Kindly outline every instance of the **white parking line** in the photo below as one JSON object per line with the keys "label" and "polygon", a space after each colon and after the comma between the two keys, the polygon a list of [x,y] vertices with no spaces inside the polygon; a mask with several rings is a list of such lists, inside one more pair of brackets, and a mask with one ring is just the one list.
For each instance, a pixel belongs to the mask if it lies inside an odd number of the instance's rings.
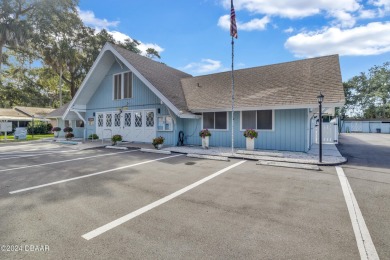
{"label": "white parking line", "polygon": [[50,152],[48,151],[44,153],[32,154],[26,155],[22,155],[10,157],[1,157],[0,160],[13,159],[29,157],[31,157],[45,155],[58,153],[62,153],[75,152],[74,150],[69,150],[67,151],[50,151]]}
{"label": "white parking line", "polygon": [[132,167],[153,162],[167,159],[179,156],[182,156],[182,154],[178,154],[180,155],[177,155],[151,160],[146,161],[129,165],[116,168],[99,172],[91,174],[89,174],[77,177],[66,179],[59,181],[49,183],[22,189],[9,192],[10,194],[14,194],[45,187],[63,183],[94,176],[106,173],[124,169]]}
{"label": "white parking line", "polygon": [[93,158],[101,157],[106,156],[114,155],[118,154],[134,152],[138,150],[131,150],[133,151],[118,152],[114,153],[104,154],[86,157],[77,158],[59,161],[46,163],[40,164],[23,166],[19,167],[6,169],[0,170],[0,172],[4,172],[9,171],[23,169],[42,166],[55,164],[67,162],[82,160]]}
{"label": "white parking line", "polygon": [[339,178],[351,220],[361,259],[379,259],[376,249],[374,245],[367,227],[353,192],[351,187],[345,174],[342,168],[338,166],[335,166]]}
{"label": "white parking line", "polygon": [[202,179],[184,188],[169,195],[150,204],[143,207],[124,216],[109,223],[98,228],[83,235],[82,236],[84,239],[89,240],[106,232],[134,218],[158,206],[171,200],[192,189],[202,184],[235,167],[245,162],[246,161],[241,161],[221,170]]}

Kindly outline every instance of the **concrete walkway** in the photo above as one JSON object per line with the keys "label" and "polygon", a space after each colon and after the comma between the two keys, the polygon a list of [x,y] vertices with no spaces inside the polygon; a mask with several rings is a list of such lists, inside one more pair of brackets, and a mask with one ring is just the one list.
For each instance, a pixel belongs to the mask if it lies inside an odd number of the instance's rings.
{"label": "concrete walkway", "polygon": [[[247,151],[247,150],[240,148],[234,149],[233,155],[230,147],[211,147],[208,149],[204,149],[200,146],[183,146],[179,147],[175,146],[162,148],[162,150],[176,153],[205,155],[210,156],[218,156],[243,159],[267,161],[282,162],[307,164],[318,165],[336,165],[344,163],[348,160],[342,156],[334,144],[323,144],[323,163],[318,163],[318,152],[319,150],[318,145],[314,144],[310,150],[306,153],[302,152],[290,152],[286,151],[264,150]],[[108,140],[103,142],[100,140],[88,141],[84,142],[80,139],[73,139],[70,141],[63,139],[48,139],[45,141],[55,141],[56,143],[60,143],[72,149],[79,150],[91,149],[96,148],[110,146],[112,142]],[[125,147],[135,149],[154,149],[153,145],[148,143],[142,143],[125,142],[117,144],[120,147]]]}
{"label": "concrete walkway", "polygon": [[347,161],[339,152],[337,148],[334,144],[323,144],[323,163],[318,162],[319,157],[318,154],[318,145],[313,145],[311,150],[306,153],[300,152],[277,151],[271,150],[263,150],[247,151],[241,148],[235,149],[232,154],[231,148],[225,147],[211,147],[208,149],[204,149],[200,146],[191,146],[171,147],[163,148],[163,150],[167,150],[173,152],[188,154],[197,154],[215,156],[223,156],[231,158],[250,159],[255,160],[284,162],[308,164],[321,165],[336,165],[344,163]]}

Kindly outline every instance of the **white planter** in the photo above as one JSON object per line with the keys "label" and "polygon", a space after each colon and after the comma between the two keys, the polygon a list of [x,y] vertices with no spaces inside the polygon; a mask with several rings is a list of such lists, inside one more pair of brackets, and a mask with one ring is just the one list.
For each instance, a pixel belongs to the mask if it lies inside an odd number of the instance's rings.
{"label": "white planter", "polygon": [[246,149],[251,151],[255,150],[254,149],[255,138],[252,138],[254,139],[248,137],[247,139],[246,137]]}
{"label": "white planter", "polygon": [[58,138],[59,134],[59,131],[54,131],[54,137],[57,138]]}
{"label": "white planter", "polygon": [[209,136],[205,136],[207,137],[202,138],[202,148],[204,149],[208,149],[209,145]]}
{"label": "white planter", "polygon": [[163,145],[164,144],[157,144],[156,147],[158,150],[162,149]]}

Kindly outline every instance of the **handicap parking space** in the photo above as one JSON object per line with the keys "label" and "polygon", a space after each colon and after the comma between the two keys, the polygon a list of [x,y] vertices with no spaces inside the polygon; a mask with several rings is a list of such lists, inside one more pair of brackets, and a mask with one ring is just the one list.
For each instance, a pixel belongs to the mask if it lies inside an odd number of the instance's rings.
{"label": "handicap parking space", "polygon": [[[359,254],[345,202],[334,167],[324,167],[321,172],[260,166],[253,161],[233,160],[229,162],[189,158],[180,154],[167,155],[143,153],[139,151],[114,151],[106,149],[92,149],[54,157],[40,156],[23,159],[23,164],[26,168],[0,172],[0,181],[7,184],[0,194],[1,241],[5,244],[24,245],[28,244],[49,245],[50,251],[31,254],[31,252],[0,252],[0,258],[34,258],[38,259],[67,258],[85,259],[100,258],[116,259],[125,257],[138,259],[153,258],[239,258],[256,259],[260,258],[317,259],[341,258],[346,259],[358,258]],[[108,225],[108,229],[88,240],[83,236]],[[8,165],[1,165],[3,170],[15,166],[12,161],[7,160]],[[123,218],[127,218],[119,224],[110,224]]]}

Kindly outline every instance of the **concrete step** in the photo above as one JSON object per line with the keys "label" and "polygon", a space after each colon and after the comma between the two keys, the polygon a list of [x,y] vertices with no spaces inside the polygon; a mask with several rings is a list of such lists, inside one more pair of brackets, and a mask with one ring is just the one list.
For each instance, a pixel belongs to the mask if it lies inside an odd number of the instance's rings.
{"label": "concrete step", "polygon": [[283,153],[270,152],[258,151],[239,150],[235,153],[240,154],[252,155],[261,156],[265,156],[278,157],[282,157],[284,156]]}
{"label": "concrete step", "polygon": [[256,163],[258,165],[262,165],[279,167],[292,168],[298,169],[313,170],[318,171],[321,169],[316,165],[305,164],[295,163],[284,162],[270,161],[261,161],[261,160]]}

